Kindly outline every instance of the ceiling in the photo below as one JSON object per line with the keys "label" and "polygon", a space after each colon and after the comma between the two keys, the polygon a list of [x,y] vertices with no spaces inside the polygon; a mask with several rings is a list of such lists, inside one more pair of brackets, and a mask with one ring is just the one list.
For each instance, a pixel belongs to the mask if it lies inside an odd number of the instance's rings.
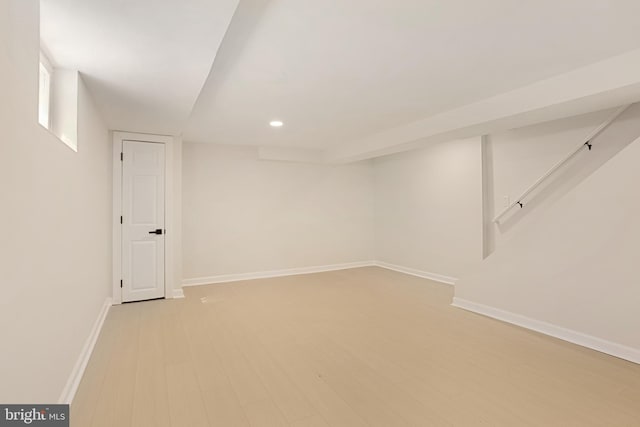
{"label": "ceiling", "polygon": [[41,39],[56,66],[79,70],[110,129],[163,134],[180,134],[183,129],[210,70],[216,54],[237,6],[238,0],[183,0],[177,1],[155,0],[41,0]]}
{"label": "ceiling", "polygon": [[[404,143],[427,136],[425,129],[442,134],[444,127],[425,126],[424,120],[446,122],[448,132],[483,120],[498,124],[498,117],[483,115],[489,107],[508,117],[562,104],[579,107],[563,110],[563,114],[603,108],[622,102],[622,98],[588,98],[596,85],[603,94],[640,82],[640,76],[616,80],[617,87],[607,86],[621,66],[611,58],[640,48],[640,3],[635,0],[539,0],[535,2],[488,0],[481,2],[454,0],[325,0],[318,2],[295,0],[239,0],[191,0],[176,2],[141,0],[42,0],[43,39],[60,65],[81,70],[111,129],[184,135],[186,141],[303,149],[354,157],[368,151],[372,140],[376,147]],[[594,74],[591,64],[607,60],[609,65]],[[280,129],[271,128],[268,122],[277,118],[286,124]],[[540,101],[540,90],[550,92],[545,104]],[[546,119],[545,114],[530,114],[531,118]],[[500,96],[509,101],[496,104],[493,100]]]}

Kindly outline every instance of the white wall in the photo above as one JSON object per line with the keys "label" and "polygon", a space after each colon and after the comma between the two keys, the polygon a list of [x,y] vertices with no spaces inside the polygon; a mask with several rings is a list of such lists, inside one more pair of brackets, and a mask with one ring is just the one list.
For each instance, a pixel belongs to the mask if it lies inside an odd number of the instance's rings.
{"label": "white wall", "polygon": [[373,193],[371,167],[368,162],[337,166],[258,160],[257,149],[184,142],[183,147],[183,277],[187,279],[335,264],[371,260],[373,256]]}
{"label": "white wall", "polygon": [[377,260],[427,272],[456,278],[463,274],[468,268],[480,259],[482,242],[482,193],[481,148],[480,137],[431,145],[423,149],[374,159],[375,191],[375,252]]}
{"label": "white wall", "polygon": [[484,167],[488,169],[489,187],[486,195],[490,207],[488,211],[489,231],[487,236],[489,240],[490,252],[501,246],[504,241],[517,234],[519,228],[529,222],[535,221],[540,214],[640,135],[640,105],[636,104],[632,106],[623,113],[593,141],[593,151],[584,150],[568,163],[556,174],[551,177],[537,190],[524,200],[525,209],[513,208],[507,216],[498,224],[493,224],[492,219],[505,208],[505,195],[512,203],[524,191],[560,160],[584,141],[589,134],[609,117],[615,110],[606,110],[493,134],[488,137],[488,158]]}
{"label": "white wall", "polygon": [[82,82],[79,88],[79,152],[74,152],[49,132],[39,126],[37,120],[37,100],[39,41],[38,0],[5,0],[0,3],[0,125],[3,134],[0,144],[0,223],[4,225],[0,242],[0,335],[2,342],[0,354],[0,401],[5,403],[46,402],[57,401],[94,322],[110,290],[111,259],[110,244],[110,149],[107,131]]}
{"label": "white wall", "polygon": [[421,149],[377,158],[373,161],[375,180],[375,252],[376,260],[446,276],[459,277],[479,263],[483,254],[492,252],[517,233],[522,226],[536,221],[538,216],[640,135],[640,105],[632,105],[593,141],[593,151],[583,151],[525,200],[525,209],[514,208],[498,225],[492,219],[504,208],[505,196],[512,202],[535,181],[579,144],[616,110],[607,110],[492,134],[485,137],[484,154],[477,138],[437,144]]}
{"label": "white wall", "polygon": [[477,270],[462,278],[456,285],[456,297],[555,325],[635,349],[640,361],[640,272],[638,265],[640,234],[640,199],[636,187],[640,179],[640,140],[636,140],[538,216],[537,220],[522,226],[515,237],[504,242],[503,246],[481,264]]}

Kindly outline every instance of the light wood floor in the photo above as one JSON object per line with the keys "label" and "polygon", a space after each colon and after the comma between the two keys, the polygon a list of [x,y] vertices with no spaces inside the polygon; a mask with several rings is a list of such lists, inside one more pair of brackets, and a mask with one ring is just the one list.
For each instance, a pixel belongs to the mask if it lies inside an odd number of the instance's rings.
{"label": "light wood floor", "polygon": [[117,306],[111,310],[71,409],[71,425],[76,427],[303,426],[563,426],[640,426],[640,366],[449,306],[453,288],[418,278],[373,267],[335,272],[187,288],[185,300],[154,301]]}

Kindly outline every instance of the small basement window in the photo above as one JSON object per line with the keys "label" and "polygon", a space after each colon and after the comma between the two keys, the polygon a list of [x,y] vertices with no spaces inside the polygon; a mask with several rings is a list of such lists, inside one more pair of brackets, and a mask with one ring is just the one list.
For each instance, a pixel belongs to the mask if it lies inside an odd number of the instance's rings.
{"label": "small basement window", "polygon": [[78,151],[77,132],[78,98],[80,79],[78,71],[58,67],[54,68],[48,56],[43,53],[48,51],[42,47],[40,55],[39,72],[38,123],[74,151]]}
{"label": "small basement window", "polygon": [[41,125],[47,129],[50,129],[51,122],[50,118],[51,100],[51,85],[52,69],[51,64],[45,56],[41,52],[40,56],[39,71],[39,99],[38,120]]}

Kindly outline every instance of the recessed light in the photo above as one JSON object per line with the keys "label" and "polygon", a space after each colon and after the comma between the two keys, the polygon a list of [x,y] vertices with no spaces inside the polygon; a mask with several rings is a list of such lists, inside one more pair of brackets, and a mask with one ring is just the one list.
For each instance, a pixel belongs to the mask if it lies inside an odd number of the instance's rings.
{"label": "recessed light", "polygon": [[270,122],[270,126],[275,127],[281,127],[283,126],[283,122],[278,120],[275,120]]}

